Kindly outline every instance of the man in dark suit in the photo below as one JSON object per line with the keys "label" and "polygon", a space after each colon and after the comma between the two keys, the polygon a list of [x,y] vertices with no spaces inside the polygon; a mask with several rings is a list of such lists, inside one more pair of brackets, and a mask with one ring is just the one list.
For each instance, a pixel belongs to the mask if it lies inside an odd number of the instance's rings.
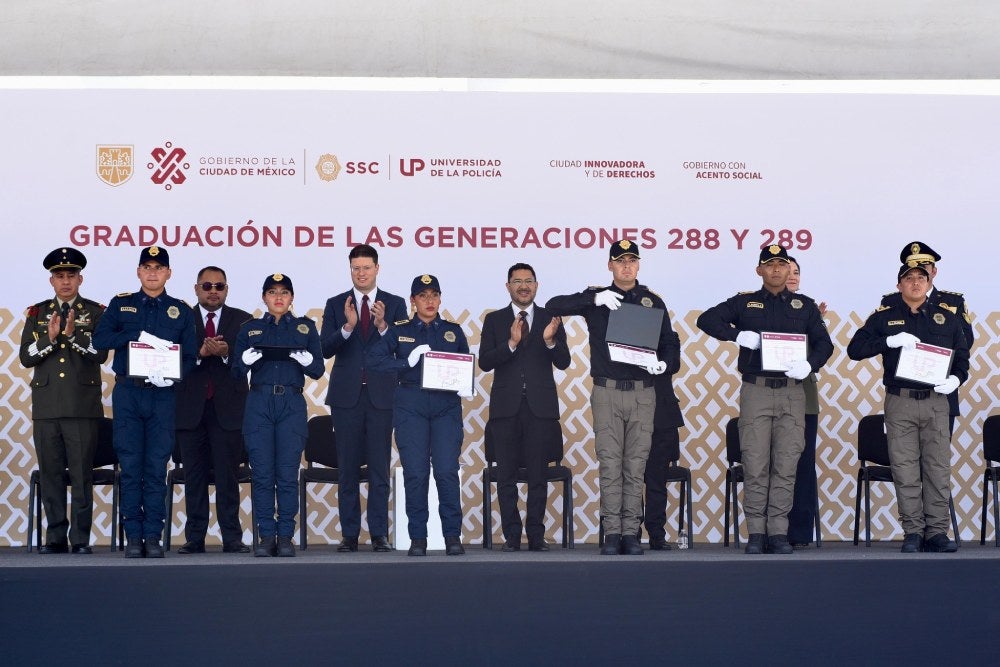
{"label": "man in dark suit", "polygon": [[388,552],[394,550],[388,539],[389,464],[391,452],[393,401],[398,378],[394,372],[377,372],[366,368],[365,353],[388,329],[390,323],[405,320],[408,314],[403,298],[377,288],[376,282],[379,269],[377,250],[370,245],[358,245],[349,252],[349,259],[353,288],[328,300],[323,315],[321,342],[324,359],[335,356],[326,402],[330,406],[336,438],[339,470],[338,500],[343,539],[337,550],[341,552],[357,551],[361,525],[359,478],[361,466],[367,463],[369,478],[367,516],[373,551]]}
{"label": "man in dark suit", "polygon": [[195,370],[177,388],[176,435],[181,452],[185,474],[185,494],[187,521],[185,528],[186,543],[178,550],[179,554],[204,553],[209,516],[209,475],[214,470],[217,514],[223,541],[223,552],[248,553],[251,548],[242,542],[243,531],[239,519],[240,495],[237,474],[243,451],[241,430],[248,387],[245,378],[237,379],[231,372],[231,355],[241,325],[252,317],[248,312],[225,305],[228,289],[225,270],[210,265],[200,271],[194,288],[198,303],[193,309],[197,340],[201,343]]}
{"label": "man in dark suit", "polygon": [[[20,359],[23,366],[34,369],[31,385],[34,440],[39,466],[40,492],[47,520],[46,543],[38,549],[40,554],[67,553],[70,548],[67,542],[67,528],[73,554],[89,554],[93,551],[89,544],[92,520],[92,472],[100,420],[104,414],[101,398],[101,365],[108,357],[107,351],[95,349],[91,341],[93,330],[105,307],[78,295],[87,258],[75,248],[60,248],[48,254],[42,264],[50,273],[49,281],[55,295],[29,308],[20,343]],[[68,472],[71,488],[72,522],[67,518],[64,472]]]}
{"label": "man in dark suit", "polygon": [[479,367],[486,372],[495,370],[489,405],[489,430],[497,463],[498,497],[505,540],[503,550],[507,552],[520,550],[522,525],[517,505],[518,495],[516,480],[519,465],[523,463],[528,481],[526,524],[529,551],[545,551],[549,549],[544,538],[544,518],[547,496],[545,473],[548,438],[562,438],[559,422],[559,404],[552,368],[566,369],[571,362],[564,329],[560,319],[534,303],[538,285],[533,267],[520,262],[509,268],[506,286],[511,296],[511,305],[485,315],[481,337]]}

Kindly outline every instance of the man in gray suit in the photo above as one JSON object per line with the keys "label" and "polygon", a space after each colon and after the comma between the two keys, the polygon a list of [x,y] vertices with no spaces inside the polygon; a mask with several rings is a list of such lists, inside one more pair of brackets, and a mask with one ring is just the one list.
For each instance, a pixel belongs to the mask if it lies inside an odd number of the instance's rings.
{"label": "man in gray suit", "polygon": [[[101,399],[101,364],[107,359],[108,351],[95,349],[91,340],[93,330],[104,311],[104,306],[79,296],[79,288],[83,281],[82,271],[87,262],[83,253],[73,248],[61,248],[48,253],[43,262],[55,294],[29,308],[20,343],[20,361],[27,368],[33,368],[32,391],[33,434],[40,475],[40,492],[47,520],[46,543],[38,549],[40,554],[68,553],[71,544],[73,554],[91,554],[90,535],[92,520],[92,471],[100,420],[104,415]],[[72,505],[71,521],[67,518],[64,475],[67,471],[70,480]]]}

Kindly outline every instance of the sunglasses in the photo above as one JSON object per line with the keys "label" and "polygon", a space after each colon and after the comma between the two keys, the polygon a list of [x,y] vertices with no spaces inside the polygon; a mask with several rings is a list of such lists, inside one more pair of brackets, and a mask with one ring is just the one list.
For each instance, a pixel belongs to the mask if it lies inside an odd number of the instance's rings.
{"label": "sunglasses", "polygon": [[204,282],[200,284],[202,290],[207,292],[213,289],[220,292],[226,290],[227,284],[223,282]]}

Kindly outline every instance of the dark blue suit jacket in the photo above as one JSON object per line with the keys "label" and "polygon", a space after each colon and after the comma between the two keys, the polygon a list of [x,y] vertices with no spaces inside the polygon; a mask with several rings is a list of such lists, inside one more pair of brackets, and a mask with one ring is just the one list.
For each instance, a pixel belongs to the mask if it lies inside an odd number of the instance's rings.
{"label": "dark blue suit jacket", "polygon": [[[381,337],[376,328],[372,326],[368,340],[363,340],[360,323],[346,340],[340,331],[346,322],[344,308],[347,298],[355,294],[353,289],[327,300],[322,323],[321,344],[324,358],[336,357],[330,378],[326,404],[338,408],[354,408],[358,403],[360,395],[362,370],[365,366],[365,354],[367,349],[375,344]],[[398,376],[393,372],[378,372],[366,368],[368,394],[373,405],[381,409],[391,409]],[[400,297],[376,288],[372,302],[381,300],[385,305],[385,320],[391,327],[394,322],[407,319],[408,313],[405,301]],[[361,305],[356,303],[355,307],[360,315]]]}

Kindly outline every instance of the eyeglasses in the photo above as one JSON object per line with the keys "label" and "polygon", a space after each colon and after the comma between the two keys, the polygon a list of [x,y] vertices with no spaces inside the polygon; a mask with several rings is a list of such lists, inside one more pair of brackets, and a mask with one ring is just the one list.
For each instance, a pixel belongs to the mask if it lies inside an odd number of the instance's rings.
{"label": "eyeglasses", "polygon": [[223,282],[204,282],[199,285],[202,290],[207,292],[213,289],[220,292],[225,290],[227,288],[227,284]]}
{"label": "eyeglasses", "polygon": [[517,287],[523,286],[530,287],[536,284],[536,280],[532,279],[514,279],[510,281],[510,285]]}

